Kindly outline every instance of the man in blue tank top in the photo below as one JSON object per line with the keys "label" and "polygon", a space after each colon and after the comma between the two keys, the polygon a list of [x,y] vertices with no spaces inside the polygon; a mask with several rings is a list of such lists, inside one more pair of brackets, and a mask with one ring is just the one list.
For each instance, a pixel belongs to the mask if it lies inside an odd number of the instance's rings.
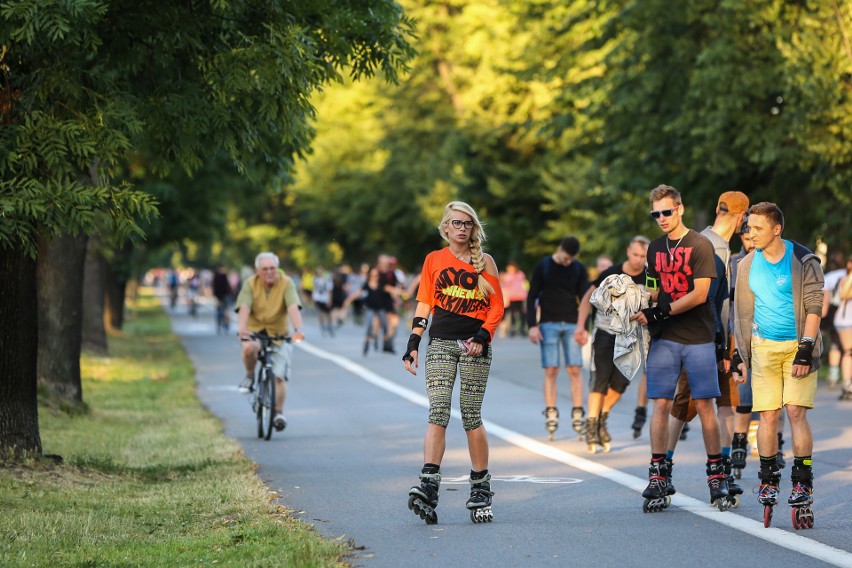
{"label": "man in blue tank top", "polygon": [[761,483],[758,498],[761,504],[770,507],[776,503],[780,476],[777,460],[777,423],[784,408],[791,426],[794,463],[791,473],[792,491],[787,503],[800,508],[808,507],[809,519],[813,488],[812,457],[813,441],[806,410],[813,408],[822,343],[819,331],[823,300],[823,276],[818,257],[802,245],[781,238],[784,222],[783,214],[775,203],[763,202],[750,207],[748,225],[755,249],[739,263],[734,303],[734,330],[737,349],[733,354],[732,367],[736,382],[744,382],[748,367],[752,369],[753,410],[760,414],[758,437]]}

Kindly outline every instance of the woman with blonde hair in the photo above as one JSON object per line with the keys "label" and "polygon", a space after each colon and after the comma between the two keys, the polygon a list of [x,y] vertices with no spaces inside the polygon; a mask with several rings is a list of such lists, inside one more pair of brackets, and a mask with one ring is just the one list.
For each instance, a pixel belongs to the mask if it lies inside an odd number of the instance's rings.
{"label": "woman with blonde hair", "polygon": [[460,403],[463,426],[466,432],[471,463],[470,481],[471,493],[466,505],[473,523],[492,521],[488,441],[481,417],[481,409],[492,358],[491,340],[503,315],[504,307],[497,267],[492,257],[483,251],[482,244],[486,238],[482,225],[474,210],[465,202],[453,201],[446,205],[438,230],[449,246],[428,254],[423,264],[411,334],[403,359],[406,370],[415,375],[419,359],[419,345],[431,313],[432,319],[426,356],[426,385],[429,402],[429,417],[424,443],[424,463],[420,476],[420,485],[410,488],[408,507],[429,524],[437,523],[436,508],[440,483],[440,466],[446,446],[446,429],[449,422],[452,392],[457,373],[460,379]]}

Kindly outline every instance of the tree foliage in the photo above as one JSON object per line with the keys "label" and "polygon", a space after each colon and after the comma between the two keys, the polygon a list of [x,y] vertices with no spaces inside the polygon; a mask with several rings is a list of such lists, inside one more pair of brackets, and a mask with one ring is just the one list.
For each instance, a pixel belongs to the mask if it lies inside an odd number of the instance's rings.
{"label": "tree foliage", "polygon": [[[158,178],[178,171],[187,176],[224,156],[242,173],[263,181],[286,174],[295,156],[305,153],[313,133],[309,120],[314,114],[310,94],[348,74],[354,79],[380,74],[391,82],[413,53],[408,43],[412,23],[393,0],[366,1],[194,0],[10,0],[0,4],[0,123],[0,252],[9,265],[33,266],[14,257],[21,255],[34,256],[41,236],[98,232],[120,243],[130,236],[141,236],[156,211],[155,191],[144,191]],[[0,381],[9,381],[10,404],[21,413],[15,423],[33,423],[35,373],[11,373],[15,358],[0,356]],[[178,196],[161,187],[160,198],[175,197],[185,215],[169,217],[178,226],[196,214],[193,236],[216,221],[217,206],[191,208],[190,190],[196,204],[207,198],[203,189],[176,176]],[[0,453],[19,440],[0,424]],[[37,428],[16,451],[40,450]],[[0,303],[33,302],[34,297],[4,297]],[[35,322],[4,321],[0,326],[25,325],[35,329]],[[149,176],[134,177],[141,167]],[[24,283],[28,275],[14,276]],[[160,235],[173,227],[161,227]]]}
{"label": "tree foliage", "polygon": [[457,0],[404,4],[418,24],[418,56],[397,88],[370,83],[341,85],[318,96],[317,136],[313,153],[296,167],[297,211],[310,238],[340,241],[345,255],[356,261],[384,248],[413,267],[427,249],[441,245],[433,226],[445,201],[457,198],[470,202],[485,220],[498,264],[514,258],[531,263],[567,234],[576,234],[584,245],[580,256],[589,262],[597,254],[619,255],[634,233],[658,236],[657,226],[647,218],[649,189],[663,182],[679,187],[685,197],[688,224],[699,229],[711,221],[718,194],[729,189],[743,189],[754,201],[771,200],[788,213],[786,235],[814,247],[820,237],[835,247],[850,246],[850,185],[852,142],[847,136],[852,108],[852,52],[849,47],[852,12],[848,3],[766,0],[753,2],[688,0],[674,4],[662,0],[524,1]]}

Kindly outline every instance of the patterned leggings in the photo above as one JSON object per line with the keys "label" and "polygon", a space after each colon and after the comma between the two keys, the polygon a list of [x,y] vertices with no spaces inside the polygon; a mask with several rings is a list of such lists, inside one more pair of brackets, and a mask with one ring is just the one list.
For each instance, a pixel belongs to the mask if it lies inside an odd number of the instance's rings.
{"label": "patterned leggings", "polygon": [[457,371],[460,377],[460,403],[463,426],[466,431],[474,430],[482,425],[481,409],[492,358],[491,346],[489,345],[481,357],[472,357],[465,354],[456,340],[436,339],[430,340],[426,356],[426,380],[427,392],[430,404],[429,413],[429,423],[446,428],[449,422],[451,409],[451,399]]}

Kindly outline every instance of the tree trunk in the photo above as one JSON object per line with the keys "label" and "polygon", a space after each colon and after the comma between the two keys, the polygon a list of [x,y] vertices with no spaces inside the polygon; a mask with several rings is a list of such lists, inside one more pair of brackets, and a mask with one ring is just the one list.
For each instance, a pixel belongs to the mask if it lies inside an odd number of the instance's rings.
{"label": "tree trunk", "polygon": [[120,250],[116,250],[111,263],[104,260],[105,276],[105,288],[106,296],[104,306],[104,324],[108,330],[113,331],[121,330],[123,326],[126,294],[129,272],[129,258],[132,253],[133,245],[129,240]]}
{"label": "tree trunk", "polygon": [[38,317],[38,384],[47,389],[51,397],[63,405],[78,406],[83,403],[80,370],[81,343],[82,339],[83,283],[87,238],[84,234],[77,236],[64,235],[48,240],[40,240],[37,264],[38,300],[40,307]]}
{"label": "tree trunk", "polygon": [[0,296],[0,395],[0,460],[16,458],[25,454],[42,455],[42,450],[38,421],[37,388],[38,314],[36,273],[36,262],[18,248],[0,246],[0,273],[3,279],[3,292]]}
{"label": "tree trunk", "polygon": [[87,350],[95,353],[104,355],[108,353],[108,348],[104,322],[105,278],[104,274],[105,262],[98,250],[98,239],[94,236],[89,238],[85,260],[83,298],[82,347]]}

